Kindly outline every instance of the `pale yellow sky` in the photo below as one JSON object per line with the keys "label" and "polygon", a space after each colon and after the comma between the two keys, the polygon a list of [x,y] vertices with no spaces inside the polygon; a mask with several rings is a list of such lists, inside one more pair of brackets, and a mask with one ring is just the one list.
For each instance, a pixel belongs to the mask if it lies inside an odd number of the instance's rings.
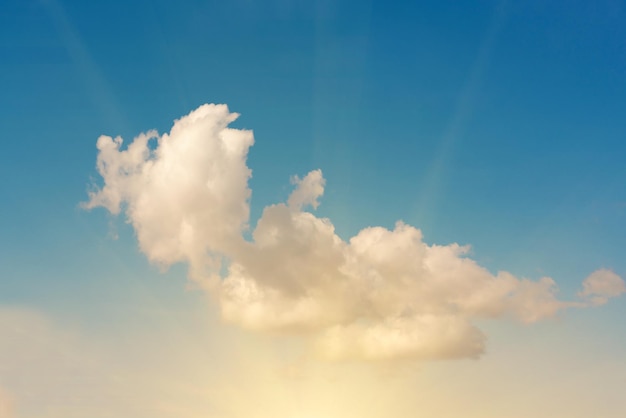
{"label": "pale yellow sky", "polygon": [[35,418],[129,417],[140,416],[191,418],[372,418],[386,416],[403,417],[482,418],[496,417],[579,418],[597,416],[612,418],[622,417],[626,404],[621,392],[625,382],[626,366],[621,362],[618,341],[580,339],[586,330],[567,318],[530,326],[517,325],[492,327],[489,352],[479,360],[464,360],[423,363],[329,363],[307,356],[302,342],[294,339],[253,335],[221,324],[202,303],[197,303],[194,312],[155,311],[142,317],[146,329],[139,331],[133,327],[117,330],[109,335],[95,335],[88,330],[25,309],[3,309],[0,313],[0,331],[7,336],[0,343],[0,364],[3,407],[11,402],[15,407],[12,417]]}

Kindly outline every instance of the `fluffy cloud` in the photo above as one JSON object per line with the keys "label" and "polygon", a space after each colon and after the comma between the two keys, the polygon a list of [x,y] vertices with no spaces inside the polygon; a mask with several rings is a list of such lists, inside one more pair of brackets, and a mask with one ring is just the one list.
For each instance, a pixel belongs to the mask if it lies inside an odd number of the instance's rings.
{"label": "fluffy cloud", "polygon": [[[191,277],[199,281],[216,280],[215,273],[220,267],[220,254],[229,253],[232,249],[242,245],[241,233],[248,219],[250,190],[247,185],[251,172],[246,165],[247,152],[253,141],[252,132],[226,127],[239,116],[229,112],[225,105],[204,105],[176,122],[170,133],[160,136],[154,131],[139,135],[125,150],[121,150],[122,138],[100,137],[97,142],[98,154],[97,168],[104,180],[104,187],[91,195],[86,208],[101,206],[117,215],[123,208],[137,235],[140,248],[152,262],[165,266],[180,262],[189,263]],[[150,141],[157,142],[153,149]]]}
{"label": "fluffy cloud", "polygon": [[594,272],[583,281],[583,288],[581,292],[579,292],[579,296],[588,300],[595,305],[601,305],[606,303],[609,298],[618,296],[625,292],[626,292],[626,286],[623,280],[618,275],[611,271],[606,269],[601,269]]}
{"label": "fluffy cloud", "polygon": [[171,133],[160,135],[152,131],[137,137],[126,149],[122,149],[122,139],[103,136],[98,139],[98,169],[104,181],[103,187],[94,189],[85,208],[101,206],[117,215],[123,210],[136,231],[140,247],[150,260],[164,266],[179,262],[188,262],[190,278],[202,284],[219,302],[224,319],[246,328],[263,331],[298,333],[311,336],[322,355],[334,359],[355,358],[367,360],[477,357],[484,351],[485,335],[473,325],[473,319],[511,317],[524,322],[534,322],[550,316],[567,307],[600,304],[624,291],[624,282],[614,272],[599,270],[586,279],[580,294],[584,302],[563,302],[556,298],[557,286],[548,276],[535,281],[516,277],[508,272],[491,273],[467,256],[468,247],[457,245],[427,245],[420,230],[399,221],[393,230],[380,227],[367,227],[346,242],[337,235],[331,220],[318,217],[308,210],[317,208],[326,182],[320,169],[293,179],[294,190],[286,202],[266,207],[249,241],[241,235],[248,226],[251,170],[246,165],[247,152],[253,143],[252,132],[227,127],[239,115],[230,113],[226,105],[202,106],[174,123]]}

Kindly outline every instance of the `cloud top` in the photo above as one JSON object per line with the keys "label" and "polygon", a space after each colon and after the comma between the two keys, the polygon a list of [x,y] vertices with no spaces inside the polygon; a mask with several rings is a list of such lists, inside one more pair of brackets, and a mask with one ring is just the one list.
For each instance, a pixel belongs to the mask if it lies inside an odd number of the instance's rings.
{"label": "cloud top", "polygon": [[104,207],[115,216],[123,211],[135,230],[140,248],[150,260],[165,267],[178,262],[188,263],[190,278],[205,287],[218,301],[224,320],[258,331],[302,334],[312,338],[319,354],[331,359],[387,360],[403,358],[420,359],[479,357],[484,351],[486,337],[473,323],[474,319],[511,317],[527,323],[547,318],[568,307],[602,304],[625,291],[623,279],[609,270],[597,270],[583,282],[582,302],[564,302],[556,299],[557,285],[547,276],[536,281],[519,278],[507,272],[491,273],[467,256],[469,247],[456,244],[431,246],[423,241],[421,230],[399,221],[392,230],[368,226],[347,242],[338,236],[330,219],[318,217],[308,210],[317,208],[326,183],[321,170],[315,170],[302,177],[292,177],[294,189],[287,201],[266,207],[249,241],[242,236],[248,226],[251,170],[246,165],[247,154],[254,141],[252,132],[227,127],[239,116],[224,105],[206,104],[176,121],[169,134],[158,135],[154,130],[137,136],[125,150],[121,138],[99,137],[97,167],[105,184],[91,193],[85,208]]}
{"label": "cloud top", "polygon": [[165,267],[181,261],[189,264],[191,277],[197,281],[217,280],[215,274],[220,268],[220,254],[229,253],[230,249],[241,245],[241,235],[249,216],[248,200],[251,193],[247,183],[252,171],[246,166],[247,151],[253,143],[253,132],[228,128],[228,124],[237,118],[238,114],[229,112],[227,106],[210,104],[202,106],[175,122],[169,134],[158,135],[155,130],[144,133],[135,138],[126,149],[122,149],[123,138],[102,136],[97,141],[98,154],[97,168],[104,181],[104,187],[91,193],[85,208],[101,206],[116,215],[123,209],[136,234],[141,250],[153,262]]}

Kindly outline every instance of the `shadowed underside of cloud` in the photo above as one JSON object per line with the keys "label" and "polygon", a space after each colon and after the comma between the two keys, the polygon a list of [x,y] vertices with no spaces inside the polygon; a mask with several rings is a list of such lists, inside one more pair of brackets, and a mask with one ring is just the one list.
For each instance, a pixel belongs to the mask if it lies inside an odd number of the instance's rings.
{"label": "shadowed underside of cloud", "polygon": [[311,335],[320,354],[331,359],[379,360],[405,358],[423,359],[477,357],[484,351],[485,335],[472,324],[472,319],[512,317],[524,322],[533,322],[552,316],[562,309],[602,304],[626,291],[623,280],[610,270],[597,270],[585,280],[577,302],[566,302],[556,299],[557,284],[549,277],[534,281],[518,278],[507,272],[491,273],[467,256],[468,246],[425,244],[420,230],[399,221],[392,230],[380,227],[367,227],[346,242],[336,234],[332,222],[308,211],[317,208],[326,183],[320,169],[291,180],[295,187],[287,202],[265,207],[249,242],[242,235],[248,227],[251,170],[246,165],[247,154],[254,141],[252,132],[227,127],[239,116],[224,105],[206,104],[176,121],[169,134],[160,135],[154,131],[139,135],[123,150],[121,138],[102,136],[97,141],[98,154],[97,167],[105,184],[91,192],[85,208],[103,207],[115,215],[123,211],[135,231],[141,249],[151,261],[165,267],[181,261],[189,265],[189,277],[218,299],[224,319],[249,329],[271,332],[286,332]]}

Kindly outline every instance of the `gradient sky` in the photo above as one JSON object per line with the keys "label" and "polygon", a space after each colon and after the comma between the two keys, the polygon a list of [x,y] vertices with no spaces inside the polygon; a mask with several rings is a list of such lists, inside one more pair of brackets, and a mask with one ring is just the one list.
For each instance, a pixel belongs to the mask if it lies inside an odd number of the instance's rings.
{"label": "gradient sky", "polygon": [[626,406],[622,391],[626,384],[626,300],[619,297],[598,308],[564,310],[540,322],[526,325],[510,319],[476,320],[489,339],[480,359],[386,362],[329,362],[307,356],[307,344],[299,337],[249,332],[221,321],[217,301],[195,286],[182,262],[161,270],[138,248],[133,226],[101,209],[83,210],[90,188],[104,184],[96,168],[98,136],[123,136],[127,145],[137,134],[153,129],[168,133],[175,121],[205,103],[223,103],[242,116],[231,126],[253,130],[255,143],[249,151],[250,223],[253,228],[266,206],[287,200],[293,187],[289,178],[321,168],[327,185],[315,215],[332,219],[337,235],[346,241],[370,225],[393,229],[397,219],[421,229],[425,243],[471,245],[470,257],[494,274],[501,270],[535,281],[547,275],[557,283],[561,300],[575,300],[582,281],[599,268],[626,277],[626,2],[617,0],[589,2],[501,1],[442,2],[238,0],[222,2],[7,0],[0,3],[0,195],[0,418],[33,417],[199,418],[504,417],[624,417]]}

